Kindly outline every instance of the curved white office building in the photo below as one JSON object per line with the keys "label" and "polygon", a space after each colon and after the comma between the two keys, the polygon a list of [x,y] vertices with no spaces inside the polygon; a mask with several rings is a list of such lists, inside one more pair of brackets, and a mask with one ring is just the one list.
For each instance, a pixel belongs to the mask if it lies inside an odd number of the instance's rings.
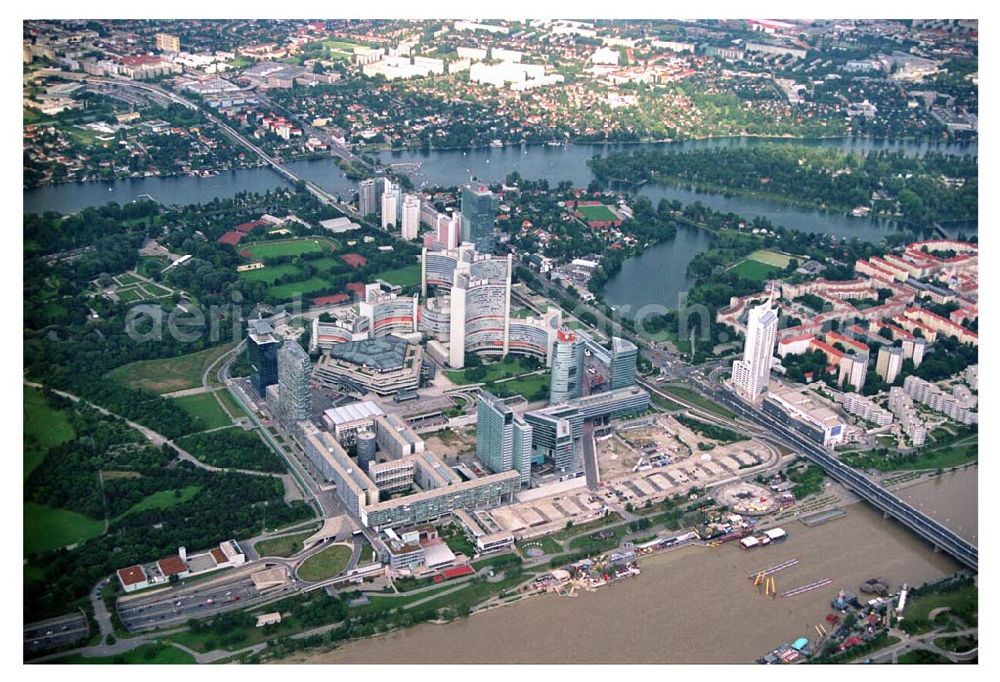
{"label": "curved white office building", "polygon": [[408,334],[417,331],[418,307],[418,296],[400,296],[395,292],[398,288],[381,281],[365,286],[365,300],[358,304],[359,315],[369,320],[369,329],[373,337],[382,337],[392,334]]}
{"label": "curved white office building", "polygon": [[420,307],[418,327],[419,331],[444,343],[450,341],[451,313],[451,300],[449,296],[438,296],[426,299]]}
{"label": "curved white office building", "polygon": [[510,353],[519,353],[540,358],[548,365],[551,361],[551,354],[556,335],[561,323],[561,311],[557,308],[551,306],[543,317],[513,318],[509,320],[509,334],[508,345]]}

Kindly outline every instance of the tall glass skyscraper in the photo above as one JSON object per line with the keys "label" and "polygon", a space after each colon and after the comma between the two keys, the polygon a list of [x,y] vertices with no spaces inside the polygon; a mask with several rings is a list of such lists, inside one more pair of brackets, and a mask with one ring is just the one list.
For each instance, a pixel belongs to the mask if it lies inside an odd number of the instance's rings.
{"label": "tall glass skyscraper", "polygon": [[278,382],[278,350],[281,342],[274,334],[273,328],[269,321],[261,319],[249,320],[248,342],[247,353],[251,371],[250,378],[251,384],[259,397],[265,398],[267,386],[272,385]]}
{"label": "tall glass skyscraper", "polygon": [[521,486],[527,486],[530,482],[530,471],[532,452],[532,426],[528,424],[508,406],[491,393],[481,390],[477,398],[476,454],[478,459],[488,468],[495,473],[513,470],[519,471],[521,475]]}
{"label": "tall glass skyscraper", "polygon": [[279,412],[278,417],[280,422],[285,429],[293,432],[298,422],[310,419],[312,412],[310,381],[312,366],[308,355],[296,341],[290,340],[282,345],[278,355]]}
{"label": "tall glass skyscraper", "polygon": [[497,202],[495,195],[484,185],[463,185],[461,204],[462,223],[461,228],[461,241],[474,243],[476,252],[490,254],[494,253],[495,247],[494,227]]}
{"label": "tall glass skyscraper", "polygon": [[554,404],[578,398],[582,395],[584,368],[584,340],[578,335],[564,326],[557,333],[552,352],[550,394],[550,403]]}
{"label": "tall glass skyscraper", "polygon": [[625,388],[634,384],[638,350],[637,346],[628,340],[617,337],[612,337],[612,346],[609,369],[610,377],[610,390]]}

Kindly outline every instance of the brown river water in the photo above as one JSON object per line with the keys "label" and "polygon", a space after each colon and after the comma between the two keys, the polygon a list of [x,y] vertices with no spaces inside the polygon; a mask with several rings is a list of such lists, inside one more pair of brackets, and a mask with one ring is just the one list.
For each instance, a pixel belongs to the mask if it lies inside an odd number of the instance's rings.
{"label": "brown river water", "polygon": [[[814,626],[831,613],[830,602],[840,588],[856,592],[863,581],[878,576],[888,578],[894,588],[900,583],[916,584],[957,571],[958,565],[867,505],[859,503],[846,507],[847,516],[812,528],[793,520],[784,525],[790,536],[783,544],[747,551],[732,543],[719,547],[691,546],[641,559],[642,575],[573,598],[547,594],[444,625],[428,624],[348,644],[332,651],[297,656],[284,662],[333,663],[619,663],[750,663],[779,644],[804,636],[815,639]],[[910,487],[899,492],[928,512],[933,511],[961,534],[975,537],[976,519],[976,468]],[[834,580],[829,586],[788,598],[765,598],[748,579],[752,573],[795,558],[800,563],[775,574],[778,594],[828,577]]]}

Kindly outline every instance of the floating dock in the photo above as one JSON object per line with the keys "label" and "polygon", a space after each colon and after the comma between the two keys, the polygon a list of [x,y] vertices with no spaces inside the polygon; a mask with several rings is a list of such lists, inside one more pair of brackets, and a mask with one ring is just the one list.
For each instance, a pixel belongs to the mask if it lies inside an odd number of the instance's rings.
{"label": "floating dock", "polygon": [[781,594],[781,598],[791,597],[830,585],[833,581],[829,578],[811,583],[791,590]]}
{"label": "floating dock", "polygon": [[799,521],[808,527],[816,526],[842,517],[846,515],[846,511],[840,508],[831,509],[807,514],[799,518]]}
{"label": "floating dock", "polygon": [[749,575],[748,578],[752,580],[756,579],[759,576],[767,576],[795,565],[799,563],[800,559],[792,559],[779,564],[756,572]]}

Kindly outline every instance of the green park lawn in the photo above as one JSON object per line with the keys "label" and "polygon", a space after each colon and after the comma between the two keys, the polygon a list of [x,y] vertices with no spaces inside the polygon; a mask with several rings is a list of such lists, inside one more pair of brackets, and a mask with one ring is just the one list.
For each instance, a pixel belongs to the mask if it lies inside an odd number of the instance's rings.
{"label": "green park lawn", "polygon": [[71,440],[74,436],[74,432],[67,416],[63,411],[53,408],[46,400],[39,390],[24,385],[23,389],[24,431],[23,474],[25,479],[43,460],[49,449]]}
{"label": "green park lawn", "polygon": [[236,400],[227,389],[222,389],[216,394],[222,401],[226,409],[229,413],[231,417],[236,418],[246,416],[246,412],[240,407]]}
{"label": "green park lawn", "polygon": [[147,496],[124,512],[121,516],[152,509],[167,509],[186,502],[195,497],[202,488],[200,485],[190,485],[183,488],[171,490],[160,491]]}
{"label": "green park lawn", "polygon": [[550,372],[526,375],[505,381],[487,384],[487,388],[498,396],[506,397],[518,394],[522,395],[526,400],[531,401],[542,399],[548,396],[550,385]]}
{"label": "green park lawn", "polygon": [[224,344],[206,350],[177,357],[135,362],[114,369],[106,376],[129,387],[145,389],[159,394],[194,388],[202,385],[202,376],[205,370],[222,355],[233,348],[235,344]]}
{"label": "green park lawn", "polygon": [[255,548],[258,554],[263,557],[289,557],[303,550],[303,541],[313,535],[315,531],[306,531],[306,532],[275,538],[260,541],[256,543]]}
{"label": "green park lawn", "polygon": [[193,395],[174,398],[174,403],[201,423],[202,429],[212,429],[231,425],[231,420],[212,393],[202,393]]}
{"label": "green park lawn", "polygon": [[240,255],[249,254],[250,258],[259,259],[283,256],[295,256],[310,253],[316,253],[335,250],[336,246],[331,240],[312,237],[297,238],[249,243],[240,248]]}
{"label": "green park lawn", "polygon": [[[498,380],[523,374],[532,370],[518,356],[508,355],[500,362],[485,365],[486,372],[481,382],[486,383],[492,383]],[[468,369],[449,371],[444,372],[452,382],[456,384],[478,383],[467,377]]]}
{"label": "green park lawn", "polygon": [[254,270],[247,270],[238,273],[240,278],[245,281],[252,282],[263,282],[269,285],[281,278],[287,275],[300,276],[302,271],[297,266],[290,264],[281,264],[266,267]]}
{"label": "green park lawn", "polygon": [[375,275],[374,279],[381,279],[389,283],[403,287],[412,286],[419,284],[421,280],[421,268],[419,264],[416,264],[385,271]]}
{"label": "green park lawn", "polygon": [[351,548],[344,545],[332,545],[306,559],[299,567],[298,576],[303,580],[310,582],[316,582],[337,576],[346,568],[352,554]]}
{"label": "green park lawn", "polygon": [[596,206],[578,206],[577,211],[583,216],[586,221],[614,221],[619,219],[612,210],[606,206],[602,205]]}
{"label": "green park lawn", "polygon": [[104,532],[104,521],[91,518],[73,511],[50,507],[31,502],[24,503],[23,547],[25,555],[52,550],[99,536]]}

